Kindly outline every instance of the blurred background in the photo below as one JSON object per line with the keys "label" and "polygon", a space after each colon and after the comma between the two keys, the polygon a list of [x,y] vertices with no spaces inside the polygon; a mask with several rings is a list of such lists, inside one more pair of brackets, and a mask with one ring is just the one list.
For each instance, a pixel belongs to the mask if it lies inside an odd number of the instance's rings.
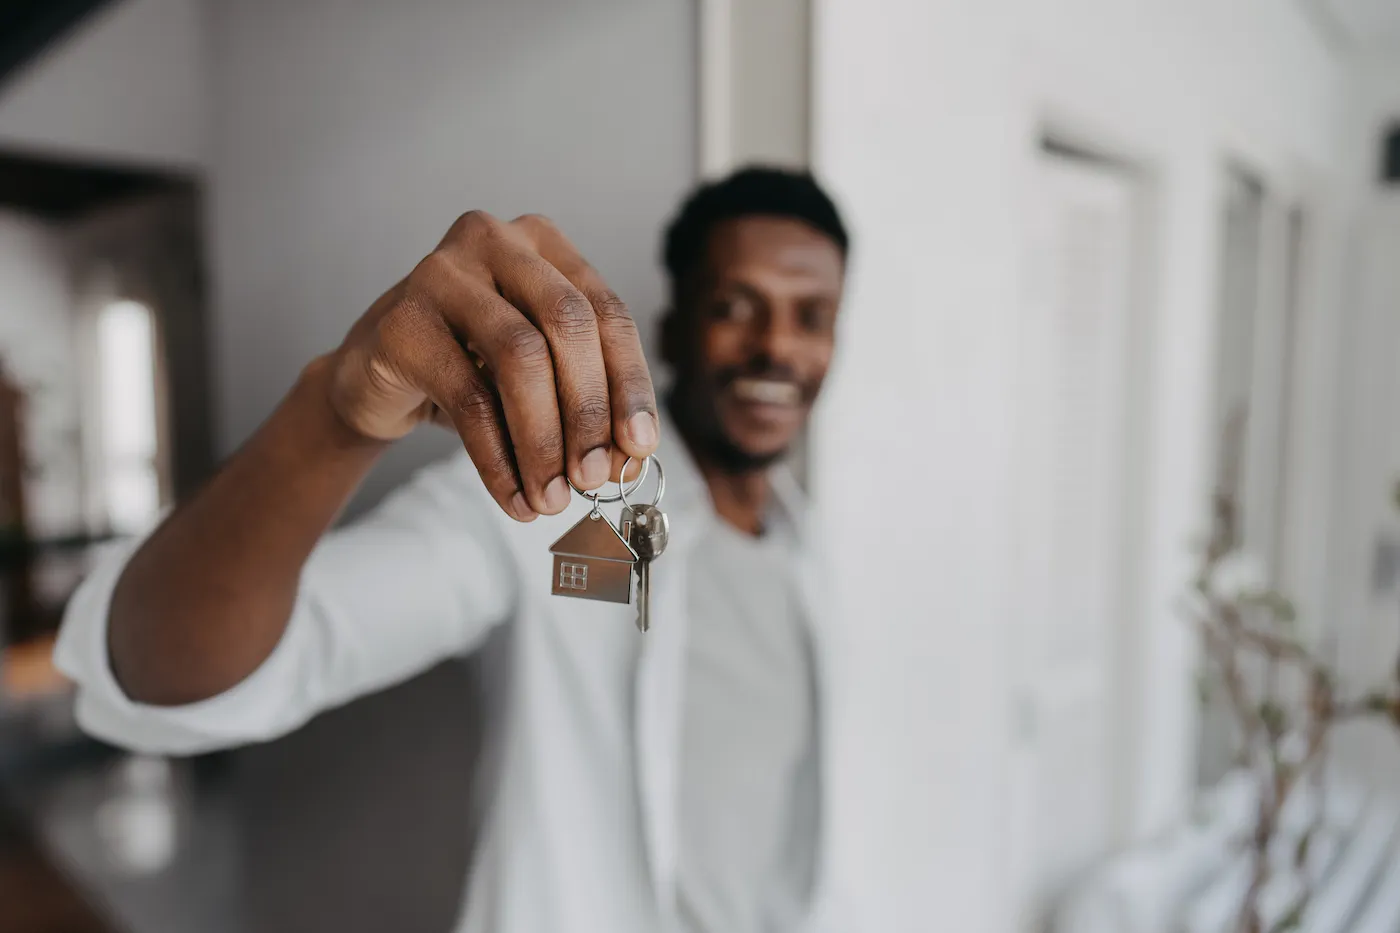
{"label": "blurred background", "polygon": [[[860,710],[873,722],[841,786],[865,802],[849,860],[870,880],[860,905],[869,930],[1228,930],[1249,882],[1235,862],[1250,810],[1226,703],[1197,695],[1202,648],[1179,608],[1221,499],[1232,502],[1254,583],[1289,595],[1303,641],[1325,655],[1343,689],[1390,681],[1400,640],[1400,420],[1400,5],[1391,0],[83,0],[10,0],[0,17],[0,933],[449,930],[465,876],[497,645],[326,716],[280,742],[190,761],[132,759],[76,733],[68,688],[47,660],[65,600],[104,545],[148,528],[258,425],[311,357],[332,348],[363,309],[416,262],[464,209],[553,216],[648,326],[664,300],[657,251],[662,223],[694,182],[751,161],[811,166],[840,200],[855,244],[836,371],[802,456],[837,576]],[[1338,728],[1316,796],[1331,833],[1307,885],[1316,892],[1307,930],[1400,930],[1400,741],[1385,722]],[[454,442],[427,430],[394,448],[353,505],[356,513]]]}

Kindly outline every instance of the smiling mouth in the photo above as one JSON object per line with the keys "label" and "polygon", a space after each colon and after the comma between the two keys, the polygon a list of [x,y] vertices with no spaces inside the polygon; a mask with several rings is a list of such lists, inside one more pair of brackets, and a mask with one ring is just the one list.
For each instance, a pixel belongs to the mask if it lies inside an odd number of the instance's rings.
{"label": "smiling mouth", "polygon": [[742,402],[754,404],[789,406],[796,406],[801,403],[802,394],[798,385],[790,381],[744,377],[736,379],[731,383],[730,390],[735,399]]}

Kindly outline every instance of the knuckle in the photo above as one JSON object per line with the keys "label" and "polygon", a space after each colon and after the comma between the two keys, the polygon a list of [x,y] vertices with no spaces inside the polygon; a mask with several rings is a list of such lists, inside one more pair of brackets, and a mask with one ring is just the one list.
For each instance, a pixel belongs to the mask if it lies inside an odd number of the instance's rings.
{"label": "knuckle", "polygon": [[512,225],[533,233],[554,232],[557,228],[551,219],[544,215],[536,213],[526,213],[512,221]]}
{"label": "knuckle", "polygon": [[497,408],[495,396],[485,385],[474,380],[456,389],[452,398],[452,403],[456,409],[456,413],[468,421],[480,423],[494,421],[497,416]]}
{"label": "knuckle", "polygon": [[539,464],[546,465],[551,472],[555,470],[557,465],[563,463],[564,443],[561,433],[557,430],[549,430],[527,441],[527,451],[533,461]]}
{"label": "knuckle", "polygon": [[485,471],[497,478],[496,482],[501,486],[506,493],[513,494],[517,486],[515,475],[515,467],[513,459],[509,454],[503,451],[496,451],[486,457]]}
{"label": "knuckle", "polygon": [[548,343],[539,330],[527,323],[520,323],[509,327],[501,337],[501,348],[504,355],[518,365],[527,366],[546,366],[550,360]]}
{"label": "knuckle", "polygon": [[654,391],[652,381],[648,372],[643,368],[624,376],[621,382],[621,394],[629,403],[629,412],[649,410],[653,404]]}
{"label": "knuckle", "polygon": [[494,446],[491,450],[481,455],[480,460],[476,462],[479,474],[487,487],[498,490],[501,496],[508,499],[516,490],[515,467],[513,459],[507,450],[499,446]]}
{"label": "knuckle", "polygon": [[445,251],[439,249],[431,252],[415,266],[409,278],[411,283],[422,288],[432,289],[452,280],[458,275],[456,264]]}
{"label": "knuckle", "polygon": [[484,210],[471,210],[459,216],[453,224],[450,233],[468,239],[473,239],[491,235],[498,226],[498,220]]}
{"label": "knuckle", "polygon": [[609,430],[611,425],[611,407],[605,395],[589,393],[576,402],[569,413],[569,417],[572,427],[587,434],[603,433]]}
{"label": "knuckle", "polygon": [[600,322],[604,322],[612,326],[623,327],[636,327],[626,303],[614,292],[610,289],[603,289],[592,302],[596,316]]}
{"label": "knuckle", "polygon": [[554,299],[546,317],[551,327],[567,339],[587,337],[596,327],[596,320],[591,303],[578,291],[571,289],[562,289]]}

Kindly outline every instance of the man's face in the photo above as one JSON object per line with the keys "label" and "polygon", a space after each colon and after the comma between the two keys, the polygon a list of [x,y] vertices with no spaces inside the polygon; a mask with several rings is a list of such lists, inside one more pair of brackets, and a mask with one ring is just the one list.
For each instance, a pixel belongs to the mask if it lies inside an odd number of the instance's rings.
{"label": "man's face", "polygon": [[779,217],[754,216],[728,220],[714,227],[703,267],[682,293],[666,329],[666,358],[676,372],[675,414],[690,442],[701,447],[696,453],[732,470],[758,469],[783,456],[805,422],[828,369],[834,348],[834,327],[843,285],[844,260],[835,242],[803,222]]}

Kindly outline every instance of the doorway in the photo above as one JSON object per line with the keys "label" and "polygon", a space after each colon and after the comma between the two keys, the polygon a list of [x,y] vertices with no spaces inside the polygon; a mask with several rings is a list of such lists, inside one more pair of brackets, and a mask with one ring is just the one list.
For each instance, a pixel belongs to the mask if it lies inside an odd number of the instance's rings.
{"label": "doorway", "polygon": [[0,648],[10,645],[10,660],[31,655],[43,664],[64,603],[86,571],[93,549],[106,539],[145,532],[164,508],[208,476],[213,459],[203,266],[201,183],[197,176],[164,169],[102,163],[31,152],[0,152],[0,454]]}
{"label": "doorway", "polygon": [[[1287,560],[1293,541],[1291,471],[1296,431],[1300,320],[1308,238],[1308,212],[1301,202],[1269,184],[1261,174],[1234,162],[1224,167],[1219,266],[1213,432],[1211,440],[1216,452],[1213,493],[1230,503],[1236,514],[1236,537],[1228,544],[1254,556],[1268,586],[1288,592],[1291,588]],[[1196,779],[1200,790],[1214,786],[1235,764],[1238,741],[1235,716],[1217,690],[1202,707]],[[1244,674],[1271,693],[1288,685],[1278,684],[1270,664],[1246,664]]]}
{"label": "doorway", "polygon": [[1049,142],[1037,155],[1025,231],[1026,274],[1018,348],[1018,529],[1015,537],[1017,729],[1013,758],[1012,858],[1023,906],[1018,929],[1042,928],[1057,895],[1077,876],[1121,844],[1126,806],[1131,706],[1131,606],[1138,561],[1133,502],[1137,479],[1135,425],[1142,423],[1144,375],[1137,363],[1141,312],[1137,292],[1143,196],[1141,178],[1128,166]]}

